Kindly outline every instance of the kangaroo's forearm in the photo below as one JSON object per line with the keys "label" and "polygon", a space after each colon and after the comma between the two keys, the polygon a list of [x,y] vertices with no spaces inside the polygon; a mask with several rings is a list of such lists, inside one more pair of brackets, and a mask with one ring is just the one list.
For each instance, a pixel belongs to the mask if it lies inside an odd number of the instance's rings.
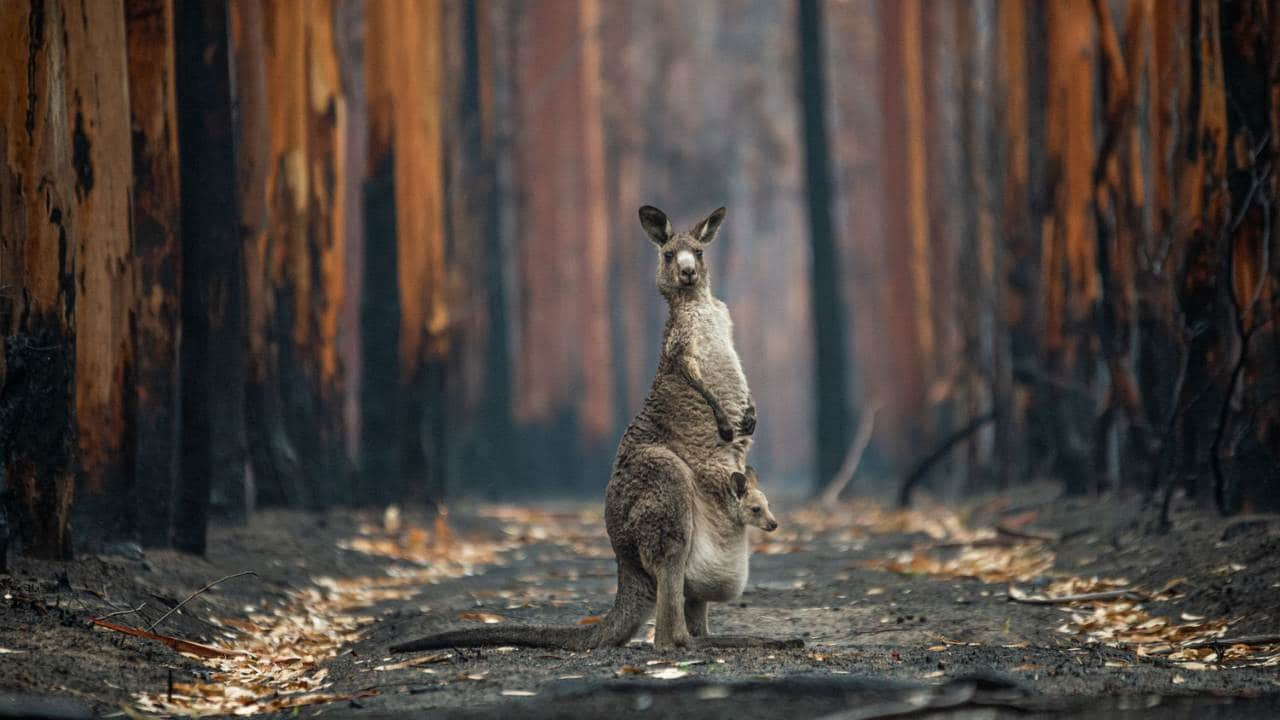
{"label": "kangaroo's forearm", "polygon": [[696,391],[700,394],[710,407],[717,420],[724,416],[723,405],[707,386],[702,377],[697,360],[685,354],[678,359],[676,366],[682,378]]}
{"label": "kangaroo's forearm", "polygon": [[677,356],[675,365],[680,375],[694,390],[698,392],[708,405],[715,419],[718,432],[722,440],[727,442],[732,440],[734,433],[727,416],[719,399],[707,386],[703,379],[697,360],[690,353],[683,353]]}

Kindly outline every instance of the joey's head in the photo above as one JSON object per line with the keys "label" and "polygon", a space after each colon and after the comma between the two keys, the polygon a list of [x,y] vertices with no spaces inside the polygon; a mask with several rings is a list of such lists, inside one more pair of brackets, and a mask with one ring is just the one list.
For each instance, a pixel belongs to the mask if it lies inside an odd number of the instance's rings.
{"label": "joey's head", "polygon": [[732,476],[734,494],[737,500],[741,519],[744,525],[752,525],[768,532],[776,530],[779,524],[769,509],[768,499],[758,486],[758,477],[753,467],[747,465],[746,473],[734,472]]}
{"label": "joey's head", "polygon": [[639,215],[642,227],[659,252],[656,277],[658,288],[668,298],[684,294],[708,293],[710,285],[708,267],[704,258],[704,247],[713,241],[726,213],[725,208],[719,208],[687,232],[675,232],[666,214],[654,207],[646,205],[640,208]]}

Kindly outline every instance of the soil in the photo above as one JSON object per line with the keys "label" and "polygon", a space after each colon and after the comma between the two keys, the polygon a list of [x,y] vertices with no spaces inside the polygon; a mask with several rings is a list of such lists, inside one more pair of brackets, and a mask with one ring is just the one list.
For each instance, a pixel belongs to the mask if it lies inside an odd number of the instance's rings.
{"label": "soil", "polygon": [[[753,556],[751,582],[739,602],[712,607],[712,632],[804,638],[805,649],[658,652],[640,640],[625,648],[577,652],[518,649],[454,649],[428,663],[378,670],[416,656],[388,656],[389,644],[464,623],[461,613],[492,613],[509,622],[572,624],[607,611],[614,588],[613,565],[594,504],[565,507],[524,525],[483,507],[454,508],[448,519],[454,543],[484,543],[499,537],[510,546],[498,564],[478,564],[462,577],[443,577],[409,597],[385,598],[362,613],[373,619],[333,657],[323,659],[330,693],[346,699],[279,712],[278,717],[586,717],[885,717],[910,711],[924,717],[1252,717],[1280,715],[1280,675],[1277,666],[1197,669],[1159,657],[1138,657],[1131,646],[1096,643],[1061,629],[1072,608],[1016,603],[1007,599],[1008,582],[897,573],[877,568],[887,558],[926,546],[943,558],[958,550],[920,533],[865,531],[835,518],[811,533],[800,522],[811,514],[780,512],[782,552]],[[169,684],[208,680],[207,666],[156,642],[92,627],[86,620],[121,611],[110,621],[144,628],[209,581],[250,569],[257,574],[226,581],[198,595],[154,629],[162,635],[209,643],[225,640],[228,629],[213,618],[236,619],[285,603],[294,592],[315,587],[314,578],[385,578],[410,568],[410,561],[341,547],[382,520],[381,513],[268,511],[257,514],[248,527],[215,527],[205,559],[124,545],[64,563],[15,558],[0,579],[0,716],[118,714],[142,692],[164,693]],[[1070,500],[1030,493],[967,505],[962,514],[968,527],[992,526],[1010,518],[1034,518],[1023,530],[1056,535],[1054,574],[1119,578],[1151,591],[1184,577],[1174,598],[1143,604],[1153,616],[1228,618],[1230,636],[1280,633],[1280,524],[1274,517],[1232,521],[1193,510],[1176,512],[1169,532],[1155,532],[1151,512],[1137,499]],[[406,524],[431,528],[433,520],[408,513]]]}

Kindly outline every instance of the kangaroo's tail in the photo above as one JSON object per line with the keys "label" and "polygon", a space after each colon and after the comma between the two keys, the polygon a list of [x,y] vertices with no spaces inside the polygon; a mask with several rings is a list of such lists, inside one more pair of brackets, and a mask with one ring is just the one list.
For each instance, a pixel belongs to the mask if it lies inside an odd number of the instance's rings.
{"label": "kangaroo's tail", "polygon": [[618,589],[614,605],[598,624],[578,626],[532,626],[522,625],[478,627],[453,630],[423,637],[391,646],[392,653],[411,652],[454,647],[478,647],[511,646],[579,650],[600,647],[626,645],[652,613],[654,601],[653,581],[641,571],[620,565]]}

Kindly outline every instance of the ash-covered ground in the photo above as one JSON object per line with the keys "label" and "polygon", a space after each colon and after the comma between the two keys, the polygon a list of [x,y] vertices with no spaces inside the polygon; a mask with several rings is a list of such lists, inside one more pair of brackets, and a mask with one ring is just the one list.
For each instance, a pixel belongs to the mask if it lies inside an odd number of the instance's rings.
{"label": "ash-covered ground", "polygon": [[[936,716],[941,717],[1264,717],[1280,715],[1280,644],[1256,639],[1280,630],[1280,521],[1268,517],[1227,520],[1194,511],[1177,512],[1171,531],[1156,532],[1153,512],[1136,499],[1069,500],[1031,493],[960,507],[891,513],[862,502],[829,509],[783,508],[779,533],[759,539],[747,591],[738,602],[712,607],[712,632],[804,638],[804,649],[658,652],[640,638],[628,648],[577,652],[503,648],[388,655],[389,644],[442,629],[483,622],[576,624],[606,612],[614,590],[614,564],[596,504],[548,507],[454,507],[447,519],[380,513],[260,513],[247,528],[215,528],[203,560],[168,552],[83,556],[70,564],[16,559],[0,587],[0,715],[149,713],[356,717],[714,717],[755,718]],[[117,612],[105,622],[143,630],[211,580],[252,569],[199,594],[153,628],[156,636],[202,643],[218,653],[204,658],[179,654],[159,640],[128,635],[87,622]],[[1034,602],[1084,592],[1112,593],[1102,600],[1043,604]],[[1253,645],[1221,642],[1253,637]]]}

